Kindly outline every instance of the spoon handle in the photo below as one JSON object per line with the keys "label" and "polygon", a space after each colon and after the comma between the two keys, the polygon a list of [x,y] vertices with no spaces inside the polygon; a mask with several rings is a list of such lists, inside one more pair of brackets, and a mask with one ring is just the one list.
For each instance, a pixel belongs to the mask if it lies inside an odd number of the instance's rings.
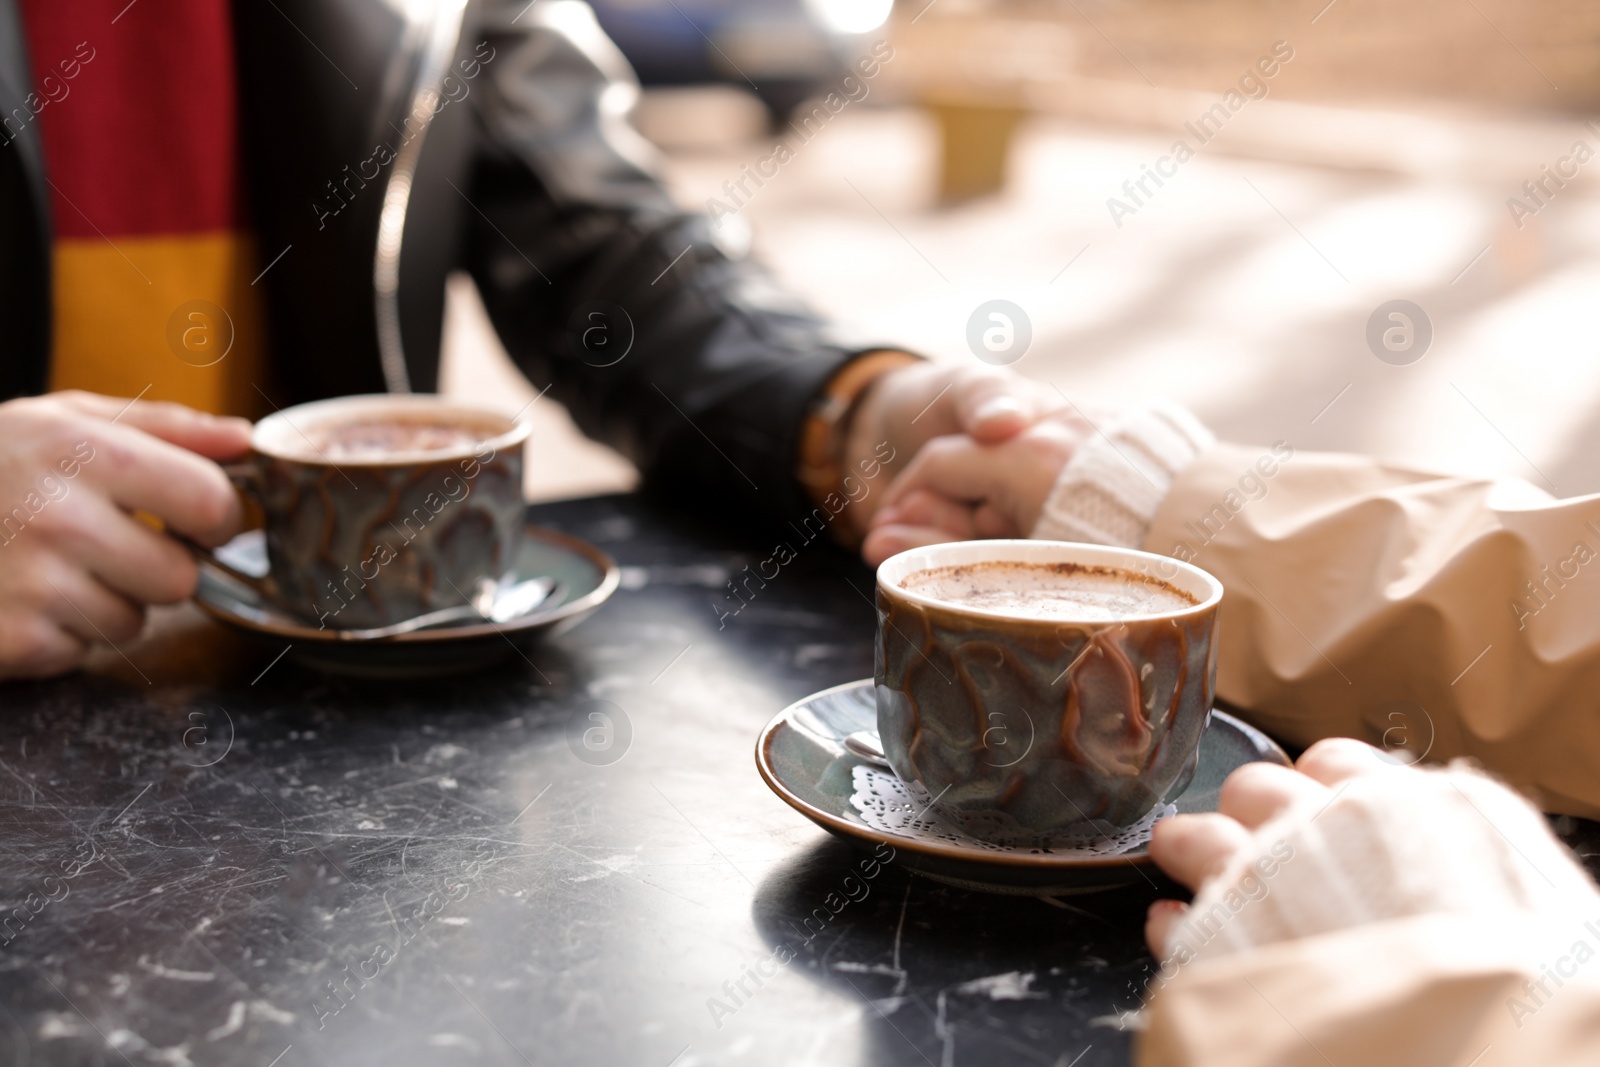
{"label": "spoon handle", "polygon": [[857,757],[886,769],[892,768],[883,752],[880,739],[876,732],[863,730],[851,733],[842,739],[843,747]]}
{"label": "spoon handle", "polygon": [[463,605],[434,611],[383,627],[341,630],[336,631],[341,640],[354,641],[374,640],[403,634],[459,620],[483,620],[484,616],[472,605]]}
{"label": "spoon handle", "polygon": [[487,605],[476,598],[474,603],[437,610],[383,627],[338,631],[341,640],[365,641],[396,636],[457,621],[485,622],[501,624],[519,620],[550,600],[563,586],[550,578],[530,579],[515,586],[508,597],[494,598]]}

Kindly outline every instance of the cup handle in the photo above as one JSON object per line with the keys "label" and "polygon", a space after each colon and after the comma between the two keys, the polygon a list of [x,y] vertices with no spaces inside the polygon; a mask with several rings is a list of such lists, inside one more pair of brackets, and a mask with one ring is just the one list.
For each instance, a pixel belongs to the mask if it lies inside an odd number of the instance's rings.
{"label": "cup handle", "polygon": [[[270,577],[249,574],[220,559],[214,552],[183,535],[169,529],[166,533],[187,549],[197,562],[207,563],[266,597],[273,597],[274,591]],[[222,469],[242,496],[260,504],[260,473],[255,464],[249,461],[222,465]]]}

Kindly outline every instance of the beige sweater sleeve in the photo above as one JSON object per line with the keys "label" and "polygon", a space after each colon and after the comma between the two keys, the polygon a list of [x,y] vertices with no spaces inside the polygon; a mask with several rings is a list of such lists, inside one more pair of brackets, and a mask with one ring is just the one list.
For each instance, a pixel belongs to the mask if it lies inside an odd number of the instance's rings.
{"label": "beige sweater sleeve", "polygon": [[1251,831],[1251,841],[1209,879],[1167,937],[1162,966],[1150,983],[1149,1022],[1138,1061],[1143,1067],[1278,1067],[1303,1064],[1361,1067],[1564,1065],[1595,1062],[1600,1025],[1600,893],[1536,810],[1511,791],[1466,766],[1424,771],[1381,765],[1375,753],[1372,767],[1338,785],[1326,800],[1312,796]]}
{"label": "beige sweater sleeve", "polygon": [[1442,760],[1467,755],[1530,795],[1546,810],[1600,818],[1600,496],[1558,500],[1524,481],[1455,478],[1400,468],[1355,455],[1298,453],[1283,443],[1258,449],[1222,444],[1206,451],[1179,473],[1157,511],[1143,547],[1195,562],[1224,582],[1218,694],[1276,737],[1299,746],[1328,735],[1354,736],[1417,759]]}
{"label": "beige sweater sleeve", "polygon": [[1600,915],[1581,921],[1566,916],[1552,923],[1528,916],[1488,923],[1482,916],[1436,915],[1378,923],[1195,963],[1152,997],[1148,1029],[1137,1042],[1137,1067],[1407,1067],[1424,1064],[1452,1067],[1573,1067],[1596,1062],[1600,1032]]}

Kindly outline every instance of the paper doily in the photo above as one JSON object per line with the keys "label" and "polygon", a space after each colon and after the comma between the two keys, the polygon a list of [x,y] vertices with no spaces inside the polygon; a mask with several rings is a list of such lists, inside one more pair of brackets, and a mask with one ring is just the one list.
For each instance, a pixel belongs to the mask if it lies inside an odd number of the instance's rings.
{"label": "paper doily", "polygon": [[1091,835],[1052,847],[1007,845],[981,840],[958,828],[931,808],[931,795],[918,784],[905,782],[892,773],[866,764],[858,764],[852,768],[853,793],[849,801],[866,825],[885,834],[930,843],[953,845],[992,852],[1044,854],[1066,858],[1099,858],[1124,854],[1149,842],[1154,824],[1177,813],[1174,804],[1159,805],[1138,822],[1106,836]]}

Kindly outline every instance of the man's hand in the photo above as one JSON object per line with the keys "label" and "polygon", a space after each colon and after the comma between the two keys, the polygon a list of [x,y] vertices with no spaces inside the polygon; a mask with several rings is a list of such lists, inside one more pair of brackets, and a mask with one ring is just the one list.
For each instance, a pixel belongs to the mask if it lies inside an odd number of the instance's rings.
{"label": "man's hand", "polygon": [[[933,439],[963,433],[974,441],[993,444],[1010,439],[1064,405],[1053,392],[1028,379],[997,368],[960,367],[925,362],[883,374],[869,389],[845,430],[843,465],[846,472],[864,469],[861,464],[890,455],[878,484],[885,484]],[[845,513],[859,535],[866,532],[884,497],[876,487]]]}
{"label": "man's hand", "polygon": [[237,494],[215,461],[237,457],[248,449],[250,424],[242,419],[213,417],[175,404],[127,401],[77,391],[0,403],[0,678],[48,676],[80,664],[93,641],[126,641],[142,629],[145,605],[177,602],[192,594],[197,581],[196,565],[179,543],[132,517],[133,510],[145,512],[203,545],[218,546],[238,532],[242,519]]}

